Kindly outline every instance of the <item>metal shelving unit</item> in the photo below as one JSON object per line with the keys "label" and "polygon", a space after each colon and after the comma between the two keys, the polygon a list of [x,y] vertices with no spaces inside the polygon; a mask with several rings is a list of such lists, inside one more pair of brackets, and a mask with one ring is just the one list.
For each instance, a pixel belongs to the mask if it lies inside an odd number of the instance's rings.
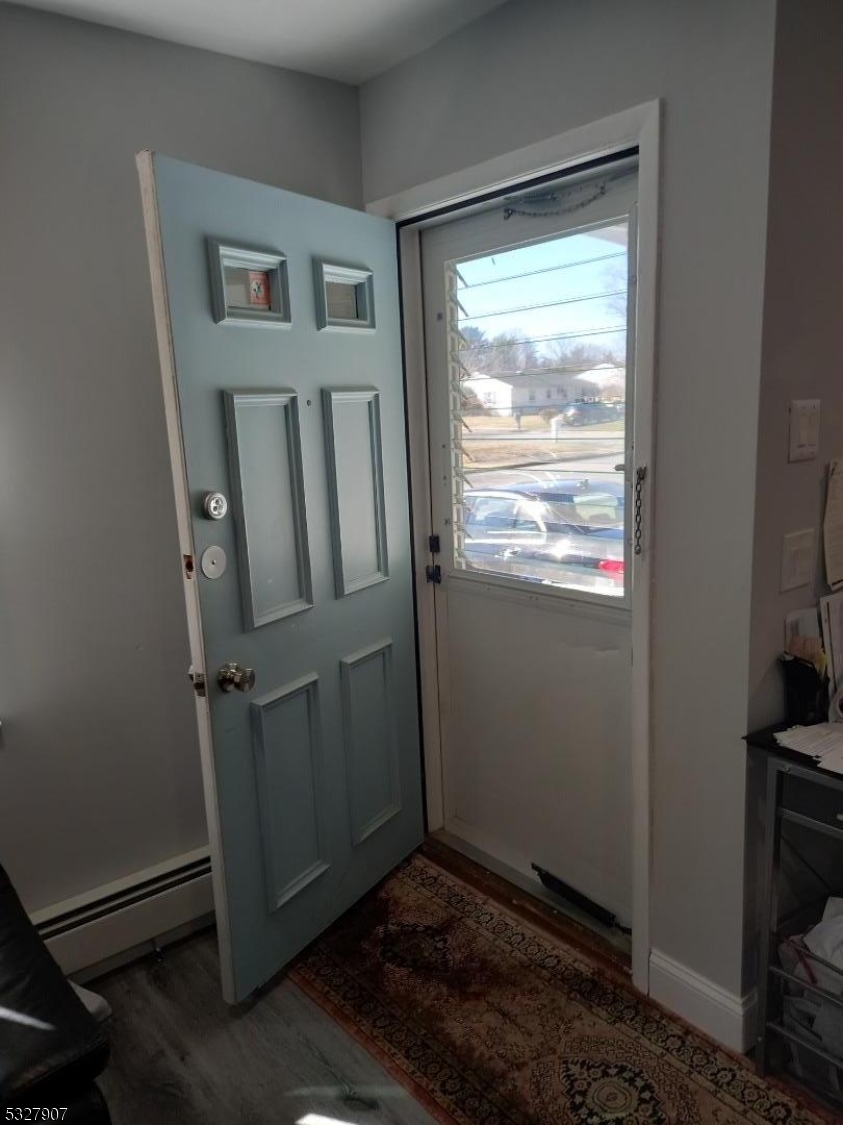
{"label": "metal shelving unit", "polygon": [[[801,1080],[824,1099],[843,1105],[843,1040],[839,1057],[803,1030],[785,1024],[785,1013],[789,1001],[806,994],[820,998],[843,1012],[843,970],[800,946],[799,959],[821,970],[822,980],[841,983],[838,992],[789,971],[779,962],[779,943],[804,931],[819,920],[825,899],[786,918],[779,917],[779,875],[783,825],[790,824],[843,844],[843,776],[830,773],[778,747],[769,730],[746,738],[750,748],[766,752],[766,793],[764,813],[764,874],[759,906],[758,1022],[755,1060],[758,1073],[764,1075],[770,1068],[775,1043],[788,1048],[792,1060],[800,1060]],[[806,1060],[815,1060],[813,1080],[805,1076]]]}

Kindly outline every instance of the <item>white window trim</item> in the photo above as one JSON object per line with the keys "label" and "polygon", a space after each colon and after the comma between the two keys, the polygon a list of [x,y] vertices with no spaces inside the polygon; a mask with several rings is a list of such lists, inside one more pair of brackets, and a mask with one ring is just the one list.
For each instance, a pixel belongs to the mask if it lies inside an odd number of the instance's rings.
{"label": "white window trim", "polygon": [[[638,990],[649,993],[651,830],[650,779],[651,742],[650,719],[651,658],[650,654],[657,298],[658,272],[661,103],[655,100],[368,204],[367,211],[402,223],[443,207],[469,203],[473,199],[547,173],[561,171],[593,158],[638,147],[638,254],[636,340],[636,404],[633,439],[636,466],[647,466],[643,495],[646,516],[642,552],[636,559],[636,577],[632,594],[632,838],[633,862],[632,913],[632,979]],[[400,231],[407,383],[413,511],[418,513],[413,532],[415,550],[422,708],[424,724],[428,823],[432,831],[444,824],[437,663],[438,659],[432,587],[425,580],[430,492],[424,352],[421,309],[420,227],[409,225]]]}

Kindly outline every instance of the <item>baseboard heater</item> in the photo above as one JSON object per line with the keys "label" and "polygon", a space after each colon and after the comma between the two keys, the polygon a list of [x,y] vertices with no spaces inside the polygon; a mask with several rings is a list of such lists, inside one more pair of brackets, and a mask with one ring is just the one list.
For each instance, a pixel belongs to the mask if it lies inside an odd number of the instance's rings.
{"label": "baseboard heater", "polygon": [[622,929],[619,925],[617,917],[614,913],[596,903],[585,895],[551,873],[536,864],[531,864],[532,868],[537,874],[541,882],[546,889],[596,920],[607,928]]}
{"label": "baseboard heater", "polygon": [[77,907],[55,915],[35,925],[45,941],[98,921],[116,913],[141,904],[162,894],[190,884],[209,875],[211,870],[210,858],[205,856],[149,878],[140,880],[116,892],[104,895]]}

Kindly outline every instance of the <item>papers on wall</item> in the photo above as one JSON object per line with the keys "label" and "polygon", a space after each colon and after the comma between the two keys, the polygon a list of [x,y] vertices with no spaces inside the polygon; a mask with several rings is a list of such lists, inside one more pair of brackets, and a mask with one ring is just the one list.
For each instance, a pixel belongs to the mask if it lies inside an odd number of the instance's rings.
{"label": "papers on wall", "polygon": [[826,505],[823,525],[826,578],[828,584],[834,591],[843,587],[843,459],[834,459],[829,465]]}
{"label": "papers on wall", "polygon": [[843,725],[835,723],[824,723],[810,726],[797,726],[775,734],[775,740],[780,745],[814,760],[821,767],[832,772],[843,774]]}

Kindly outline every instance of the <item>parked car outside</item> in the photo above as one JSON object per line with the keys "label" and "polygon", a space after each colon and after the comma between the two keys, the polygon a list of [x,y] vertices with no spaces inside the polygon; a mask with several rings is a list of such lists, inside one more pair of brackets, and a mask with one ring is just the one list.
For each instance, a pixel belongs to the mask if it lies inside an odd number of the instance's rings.
{"label": "parked car outside", "polygon": [[624,484],[619,481],[599,482],[578,478],[554,481],[521,483],[502,489],[467,489],[463,496],[464,561],[471,568],[520,577],[532,581],[617,596],[624,594],[625,566]]}
{"label": "parked car outside", "polygon": [[621,402],[605,402],[601,400],[592,401],[576,401],[571,403],[562,410],[558,416],[565,425],[577,426],[594,425],[623,419],[625,412],[625,404]]}

